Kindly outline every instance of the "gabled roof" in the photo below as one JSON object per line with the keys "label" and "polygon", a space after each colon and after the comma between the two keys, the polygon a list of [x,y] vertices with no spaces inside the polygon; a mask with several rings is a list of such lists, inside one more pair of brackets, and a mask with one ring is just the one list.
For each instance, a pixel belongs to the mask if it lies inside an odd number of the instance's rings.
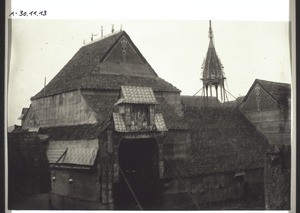
{"label": "gabled roof", "polygon": [[289,107],[288,102],[291,96],[291,88],[290,84],[284,83],[275,82],[257,79],[256,79],[250,88],[247,94],[243,100],[242,102],[246,102],[249,96],[256,84],[258,84],[273,100],[278,106],[283,108],[287,108]]}
{"label": "gabled roof", "polygon": [[120,98],[115,105],[121,104],[121,103],[140,104],[157,104],[157,102],[155,96],[151,87],[145,87],[127,86],[121,86],[121,89]]}
{"label": "gabled roof", "polygon": [[[79,89],[119,89],[121,85],[144,86],[142,85],[149,86],[152,84],[152,89],[159,91],[170,91],[181,92],[179,90],[169,83],[158,77],[157,75],[143,56],[131,40],[125,31],[121,31],[103,38],[90,44],[83,46],[48,84],[41,91],[30,99],[34,99]],[[102,72],[95,72],[100,69],[100,64],[102,64],[107,56],[113,49],[120,40],[124,36],[130,43],[145,65],[150,69],[152,74],[145,77],[143,77],[143,69],[140,70],[140,75],[134,75],[126,73],[126,69],[123,74],[107,74],[111,72],[100,73]]]}
{"label": "gabled roof", "polygon": [[[182,175],[198,175],[210,173],[236,171],[241,171],[249,169],[264,168],[264,164],[265,152],[269,146],[266,138],[260,133],[256,129],[244,116],[237,108],[207,108],[185,107],[184,110],[184,115],[185,119],[189,124],[191,128],[192,155],[186,160],[171,160],[174,166],[178,167],[178,171],[182,171]],[[173,172],[171,168],[167,168],[167,161],[166,164],[166,176],[177,176]]]}
{"label": "gabled roof", "polygon": [[221,102],[215,97],[196,96],[195,96],[181,96],[181,102],[182,102],[184,106],[193,107],[199,107],[197,108],[206,107],[219,107],[221,106]]}

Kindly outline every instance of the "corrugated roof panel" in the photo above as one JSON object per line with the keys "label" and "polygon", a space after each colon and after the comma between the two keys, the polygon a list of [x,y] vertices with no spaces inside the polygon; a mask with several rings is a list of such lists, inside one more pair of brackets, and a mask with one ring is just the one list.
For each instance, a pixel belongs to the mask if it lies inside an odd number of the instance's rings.
{"label": "corrugated roof panel", "polygon": [[[47,152],[46,152],[48,159],[49,163],[56,163],[57,161],[62,155],[65,151],[67,149],[47,149]],[[61,158],[59,163],[61,163],[63,160],[63,158]]]}
{"label": "corrugated roof panel", "polygon": [[147,87],[129,86],[121,86],[121,91],[123,95],[123,98],[118,101],[117,103],[125,103],[144,104],[157,104],[157,102],[153,91],[151,87]]}
{"label": "corrugated roof panel", "polygon": [[119,113],[113,113],[113,117],[115,129],[115,131],[120,132],[126,132],[126,128],[125,123],[123,119]]}
{"label": "corrugated roof panel", "polygon": [[167,128],[162,114],[160,113],[159,113],[155,115],[155,125],[158,131],[167,131]]}
{"label": "corrugated roof panel", "polygon": [[85,165],[89,166],[93,166],[97,155],[98,148],[71,148],[69,149],[68,150],[66,156],[63,161],[62,163],[67,164]]}
{"label": "corrugated roof panel", "polygon": [[97,155],[98,149],[98,141],[96,140],[81,140],[63,141],[59,140],[61,141],[50,141],[47,150],[47,156],[50,164],[51,163],[57,163],[57,161],[62,155],[65,151],[67,149],[68,149],[65,155],[59,160],[58,165],[66,164],[70,164],[84,166],[93,166]]}

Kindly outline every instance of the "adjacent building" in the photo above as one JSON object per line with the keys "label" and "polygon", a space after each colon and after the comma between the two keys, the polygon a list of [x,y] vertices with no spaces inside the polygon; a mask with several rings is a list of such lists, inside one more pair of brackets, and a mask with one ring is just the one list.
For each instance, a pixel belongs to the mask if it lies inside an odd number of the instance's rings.
{"label": "adjacent building", "polygon": [[270,144],[275,145],[289,145],[291,140],[291,91],[290,84],[274,82],[256,79],[249,90],[247,94],[239,105],[239,108],[247,118],[255,125],[257,129],[261,132],[267,137]]}

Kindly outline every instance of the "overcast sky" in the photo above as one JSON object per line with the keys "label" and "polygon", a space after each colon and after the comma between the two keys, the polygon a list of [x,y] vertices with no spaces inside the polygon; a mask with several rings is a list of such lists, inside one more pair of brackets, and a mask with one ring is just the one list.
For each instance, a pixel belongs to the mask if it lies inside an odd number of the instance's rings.
{"label": "overcast sky", "polygon": [[[104,28],[104,35],[109,34],[113,23],[115,30],[119,30],[121,24],[132,40],[159,76],[172,84],[181,90],[183,95],[194,95],[202,86],[200,79],[202,63],[207,51],[209,41],[208,36],[208,20],[202,21],[149,21],[85,20],[22,20],[18,19],[12,21],[10,70],[9,75],[8,106],[8,126],[21,123],[16,119],[20,116],[22,107],[29,107],[31,98],[43,88],[45,76],[48,83],[72,57],[83,44],[83,39],[88,44],[92,33],[100,34],[101,24]],[[227,89],[235,97],[245,95],[256,78],[273,81],[290,83],[291,77],[289,43],[289,33],[288,22],[252,22],[230,21],[212,21],[216,51],[224,66],[224,70],[228,85]]]}

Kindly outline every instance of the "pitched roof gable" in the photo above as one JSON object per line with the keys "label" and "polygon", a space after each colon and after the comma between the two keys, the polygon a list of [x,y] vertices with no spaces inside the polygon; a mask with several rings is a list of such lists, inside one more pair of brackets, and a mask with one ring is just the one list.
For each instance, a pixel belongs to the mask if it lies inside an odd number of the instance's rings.
{"label": "pitched roof gable", "polygon": [[[155,81],[158,90],[167,91],[174,91],[179,92],[179,90],[169,83],[158,77],[157,75],[124,30],[95,41],[80,48],[78,51],[60,71],[41,91],[30,99],[35,99],[43,97],[79,89],[119,89],[121,85],[127,85],[123,81],[128,81],[128,77],[132,76],[147,82],[149,77],[150,81]],[[139,69],[140,76],[135,76],[130,73],[126,73],[126,68],[124,72],[118,75],[113,72],[97,72],[100,68],[99,66],[106,58],[123,36],[125,37],[131,46],[147,67],[151,70],[152,74],[150,74],[143,76],[144,69]],[[127,66],[127,70],[131,70],[131,68]],[[111,68],[115,70],[115,67]]]}
{"label": "pitched roof gable", "polygon": [[291,95],[291,88],[290,84],[277,82],[268,81],[264,80],[256,79],[250,88],[247,94],[241,103],[245,103],[257,83],[263,90],[264,90],[279,107],[284,108],[288,108],[288,99],[290,99]]}

